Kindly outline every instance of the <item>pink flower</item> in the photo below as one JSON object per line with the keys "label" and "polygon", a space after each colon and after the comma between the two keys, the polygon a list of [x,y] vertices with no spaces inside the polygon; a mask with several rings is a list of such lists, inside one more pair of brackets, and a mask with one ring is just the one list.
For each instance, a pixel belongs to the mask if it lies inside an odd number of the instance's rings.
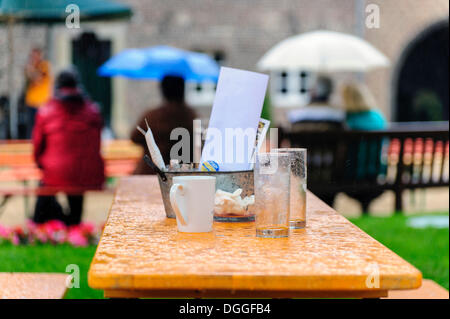
{"label": "pink flower", "polygon": [[20,239],[18,235],[17,234],[13,234],[12,239],[11,241],[13,245],[19,245],[20,243]]}
{"label": "pink flower", "polygon": [[22,237],[25,235],[25,232],[23,228],[19,226],[17,226],[13,228],[13,231],[17,236]]}
{"label": "pink flower", "polygon": [[8,228],[1,225],[0,226],[0,238],[6,239],[10,237],[9,236],[11,232],[12,231]]}
{"label": "pink flower", "polygon": [[27,230],[19,226],[15,226],[12,231],[13,235],[12,241],[14,245],[16,245],[20,243],[26,243],[29,241],[28,234]]}
{"label": "pink flower", "polygon": [[86,246],[88,245],[88,241],[87,239],[80,230],[79,228],[71,228],[69,231],[67,238],[68,242],[75,246]]}
{"label": "pink flower", "polygon": [[51,220],[42,225],[41,228],[43,232],[47,239],[54,243],[61,243],[65,242],[66,237],[67,229],[66,225],[62,222],[58,220]]}
{"label": "pink flower", "polygon": [[38,224],[34,223],[33,221],[29,219],[28,221],[27,219],[27,224],[26,222],[27,227],[29,230],[31,232],[37,229],[38,228]]}
{"label": "pink flower", "polygon": [[48,234],[59,231],[63,231],[66,230],[66,226],[65,225],[62,221],[56,220],[52,220],[47,222],[43,225]]}
{"label": "pink flower", "polygon": [[42,243],[46,243],[48,241],[48,237],[47,237],[46,233],[41,230],[39,230],[34,233],[34,237],[37,238],[35,239]]}
{"label": "pink flower", "polygon": [[7,241],[15,245],[24,244],[33,244],[37,242],[44,243],[62,244],[68,242],[75,246],[85,246],[96,243],[97,235],[97,230],[94,224],[90,223],[81,223],[81,224],[68,227],[62,222],[58,220],[54,220],[41,224],[37,224],[29,220],[24,228],[19,226],[17,227],[11,228],[0,226],[0,242]]}
{"label": "pink flower", "polygon": [[83,222],[79,224],[79,227],[84,234],[91,236],[95,235],[96,228],[94,224],[93,223]]}
{"label": "pink flower", "polygon": [[65,242],[67,237],[67,232],[65,231],[60,231],[53,233],[53,234],[51,239],[55,242],[61,244]]}

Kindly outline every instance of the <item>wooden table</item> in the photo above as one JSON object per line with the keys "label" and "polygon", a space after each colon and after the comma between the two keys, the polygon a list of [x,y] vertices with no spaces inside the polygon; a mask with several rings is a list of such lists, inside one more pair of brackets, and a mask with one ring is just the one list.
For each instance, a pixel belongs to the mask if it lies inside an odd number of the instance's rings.
{"label": "wooden table", "polygon": [[[255,237],[254,223],[214,223],[214,232],[204,234],[177,233],[176,220],[166,218],[156,177],[126,177],[120,181],[110,213],[88,275],[89,285],[93,288],[104,290],[106,297],[132,298],[145,297],[361,297],[374,298],[386,296],[389,290],[420,288],[422,276],[418,270],[355,226],[311,193],[307,194],[307,229],[292,231],[290,238],[272,239]],[[373,286],[379,273],[379,289]]]}

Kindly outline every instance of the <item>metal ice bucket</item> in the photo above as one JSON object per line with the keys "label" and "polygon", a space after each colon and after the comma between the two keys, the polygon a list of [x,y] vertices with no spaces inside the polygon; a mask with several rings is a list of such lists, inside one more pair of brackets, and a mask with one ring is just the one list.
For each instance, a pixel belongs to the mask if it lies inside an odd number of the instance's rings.
{"label": "metal ice bucket", "polygon": [[[193,175],[216,176],[216,190],[220,189],[224,191],[233,193],[236,189],[241,188],[242,190],[241,196],[244,197],[254,195],[254,174],[253,170],[222,172],[206,172],[195,170],[191,170],[187,171],[166,171],[158,174],[158,178],[166,214],[167,218],[176,218],[170,202],[170,190],[173,183],[173,177],[180,176]],[[250,221],[255,219],[252,215],[251,218],[239,217],[239,216],[231,218],[220,218],[215,215],[215,221]]]}

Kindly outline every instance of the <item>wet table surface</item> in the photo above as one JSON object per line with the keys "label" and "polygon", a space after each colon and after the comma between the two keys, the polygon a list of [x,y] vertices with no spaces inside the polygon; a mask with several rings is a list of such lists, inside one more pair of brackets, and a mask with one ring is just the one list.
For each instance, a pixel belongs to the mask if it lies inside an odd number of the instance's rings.
{"label": "wet table surface", "polygon": [[106,225],[88,274],[89,285],[93,288],[104,290],[106,297],[296,297],[364,297],[373,298],[386,296],[389,290],[420,288],[422,276],[419,271],[400,257],[365,233],[308,191],[307,196],[307,228],[300,230],[292,230],[289,238],[273,239],[255,237],[255,223],[214,223],[213,233],[194,234],[178,233],[175,219],[166,218],[158,183],[156,176],[135,176],[123,178],[118,186]]}

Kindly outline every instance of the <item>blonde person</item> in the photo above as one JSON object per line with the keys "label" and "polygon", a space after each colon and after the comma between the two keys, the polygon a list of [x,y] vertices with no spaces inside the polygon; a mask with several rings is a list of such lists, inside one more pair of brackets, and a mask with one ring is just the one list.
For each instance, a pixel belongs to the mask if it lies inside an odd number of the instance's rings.
{"label": "blonde person", "polygon": [[[374,99],[367,87],[357,84],[347,84],[342,89],[342,103],[346,118],[345,122],[348,129],[353,130],[365,131],[382,130],[386,128],[387,123],[382,113],[376,109]],[[382,140],[351,142],[349,146],[345,177],[349,180],[354,180],[366,183],[376,184],[378,175],[383,174],[386,168],[380,162]],[[354,192],[345,192],[350,196],[358,200],[362,205],[363,213],[367,213],[370,202],[375,198],[381,194],[381,192],[372,190],[365,193],[358,190]]]}
{"label": "blonde person", "polygon": [[353,130],[381,130],[386,128],[387,123],[382,113],[376,109],[375,101],[373,97],[370,93],[367,87],[359,84],[347,84],[342,89],[342,96],[343,108],[346,113],[346,125]]}

